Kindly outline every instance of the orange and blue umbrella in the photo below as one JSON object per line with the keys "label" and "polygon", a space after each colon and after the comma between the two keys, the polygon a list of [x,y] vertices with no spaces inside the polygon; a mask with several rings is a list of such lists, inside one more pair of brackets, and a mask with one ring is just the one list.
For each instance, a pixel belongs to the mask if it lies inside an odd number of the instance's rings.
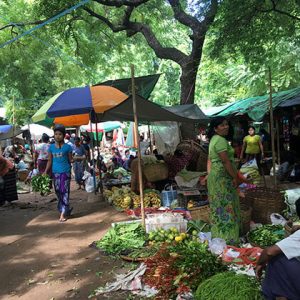
{"label": "orange and blue umbrella", "polygon": [[32,118],[33,122],[43,125],[50,126],[54,124],[62,124],[66,126],[78,126],[88,124],[90,119],[90,114],[93,112],[97,114],[103,113],[107,110],[119,104],[128,98],[128,95],[113,87],[101,85],[102,86],[89,86],[69,89],[56,95],[47,101],[35,114]]}

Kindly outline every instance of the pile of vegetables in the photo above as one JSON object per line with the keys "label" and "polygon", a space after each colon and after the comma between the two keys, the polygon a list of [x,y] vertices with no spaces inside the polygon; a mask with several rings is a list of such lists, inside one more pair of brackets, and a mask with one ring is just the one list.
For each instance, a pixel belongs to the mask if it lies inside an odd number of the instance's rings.
{"label": "pile of vegetables", "polygon": [[215,275],[204,281],[200,284],[194,296],[196,300],[229,300],[263,300],[263,298],[260,291],[260,287],[258,283],[255,278],[252,278],[246,275],[239,275],[232,272],[224,272]]}
{"label": "pile of vegetables", "polygon": [[142,278],[143,283],[158,290],[157,299],[173,299],[176,295],[191,291],[196,289],[201,281],[219,272],[224,272],[226,268],[219,259],[208,250],[207,246],[195,241],[191,241],[187,244],[183,243],[176,243],[169,245],[166,244],[162,246],[155,256],[151,257],[144,261],[147,267],[146,271]]}
{"label": "pile of vegetables", "polygon": [[262,248],[265,248],[273,245],[284,238],[285,237],[285,233],[284,229],[282,225],[261,225],[263,226],[257,228],[253,230],[248,233],[248,238],[249,242],[258,246]]}
{"label": "pile of vegetables", "polygon": [[51,184],[51,178],[47,175],[41,175],[41,174],[32,177],[31,182],[32,188],[34,192],[40,192],[41,196],[44,196],[50,193],[52,191],[50,190]]}
{"label": "pile of vegetables", "polygon": [[144,157],[143,155],[142,161],[143,159],[143,164],[146,165],[150,165],[160,163],[164,163],[164,161],[162,160],[157,160],[157,158],[153,155],[145,155]]}
{"label": "pile of vegetables", "polygon": [[[114,187],[112,187],[112,190],[105,189],[104,194],[109,203],[113,203],[114,206],[118,209],[124,210],[127,209],[132,208],[130,207],[136,208],[140,207],[141,203],[140,196],[131,191],[130,187],[126,186],[124,186],[120,188]],[[150,191],[145,191],[144,200],[144,207],[154,207],[159,208],[161,202],[160,197],[157,193],[152,190],[148,190]]]}
{"label": "pile of vegetables", "polygon": [[128,224],[118,224],[111,228],[109,230],[102,239],[96,242],[96,247],[99,248],[108,254],[112,255],[113,254],[120,254],[123,252],[127,252],[132,249],[138,249],[144,246],[146,239],[146,235],[145,231],[142,226],[138,223],[132,223]]}

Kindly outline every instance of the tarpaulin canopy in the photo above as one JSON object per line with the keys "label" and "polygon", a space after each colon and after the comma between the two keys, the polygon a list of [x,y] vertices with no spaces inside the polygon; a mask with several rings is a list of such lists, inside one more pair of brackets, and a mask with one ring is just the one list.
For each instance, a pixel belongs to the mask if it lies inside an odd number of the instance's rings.
{"label": "tarpaulin canopy", "polygon": [[[166,121],[183,122],[194,123],[200,121],[199,119],[185,117],[174,113],[163,107],[138,95],[136,95],[136,100],[138,120],[139,122],[148,124],[149,123],[157,121]],[[97,114],[97,121],[111,121],[115,120],[124,121],[134,121],[133,106],[133,102],[132,95],[118,105],[106,111],[102,114]],[[93,122],[96,120],[94,118]]]}
{"label": "tarpaulin canopy", "polygon": [[[213,116],[229,116],[241,114],[247,114],[252,120],[257,121],[261,121],[264,117],[269,111],[269,95],[253,97],[237,101],[233,103],[226,108],[220,112]],[[272,95],[273,105],[273,109],[279,106],[283,106],[286,102],[300,97],[300,87],[292,89],[275,93]]]}
{"label": "tarpaulin canopy", "polygon": [[[160,76],[160,74],[153,74],[155,75],[150,75],[138,77],[135,77],[134,82],[135,80],[135,89],[136,93],[146,99],[148,99],[156,84]],[[132,87],[131,78],[126,78],[124,79],[110,80],[100,83],[99,83],[94,86],[102,85],[111,86],[116,88],[129,96],[132,92]]]}
{"label": "tarpaulin canopy", "polygon": [[169,107],[163,107],[166,109],[171,112],[184,117],[186,118],[193,119],[196,121],[194,122],[200,123],[204,122],[205,123],[209,121],[209,117],[204,114],[197,104],[187,104],[183,105],[177,105]]}

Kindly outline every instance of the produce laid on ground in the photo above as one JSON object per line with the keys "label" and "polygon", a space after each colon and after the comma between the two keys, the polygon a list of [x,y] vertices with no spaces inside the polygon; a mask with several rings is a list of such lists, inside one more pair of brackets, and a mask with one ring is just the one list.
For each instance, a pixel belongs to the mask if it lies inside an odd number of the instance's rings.
{"label": "produce laid on ground", "polygon": [[176,295],[195,290],[201,281],[219,272],[224,272],[226,268],[219,259],[208,250],[207,246],[196,241],[191,241],[187,244],[183,243],[177,243],[170,245],[163,245],[156,254],[143,262],[148,266],[142,278],[143,283],[158,290],[158,294],[156,295],[156,299],[175,299]]}
{"label": "produce laid on ground", "polygon": [[261,225],[263,226],[257,228],[253,230],[248,233],[248,239],[251,244],[258,246],[262,248],[265,248],[273,245],[284,238],[285,237],[285,233],[284,229],[282,225]]}
{"label": "produce laid on ground", "polygon": [[[136,208],[140,207],[141,203],[140,196],[131,191],[130,187],[126,186],[124,186],[120,188],[114,187],[113,186],[111,190],[105,189],[104,190],[104,194],[109,203],[112,203],[117,209],[121,209],[123,210],[131,208],[131,207]],[[145,190],[144,195],[144,207],[154,207],[159,208],[161,203],[159,194],[153,190]]]}
{"label": "produce laid on ground", "polygon": [[[195,299],[206,300],[215,299],[222,300],[233,299],[258,300],[262,299],[260,295],[260,288],[258,283],[254,279],[244,275],[238,275],[228,270],[228,264],[224,263],[221,258],[211,252],[207,244],[200,242],[198,235],[200,231],[210,230],[206,223],[197,220],[188,222],[187,232],[181,233],[174,227],[165,230],[161,228],[146,234],[140,223],[117,224],[109,230],[106,234],[100,241],[96,242],[96,246],[111,255],[119,255],[124,259],[130,261],[142,261],[146,269],[140,278],[143,285],[155,289],[157,292],[154,299],[176,299],[177,295],[183,295],[187,293],[192,293]],[[283,229],[281,226],[272,226],[272,232],[276,234],[277,230]]]}
{"label": "produce laid on ground", "polygon": [[138,249],[143,247],[146,241],[146,235],[145,231],[142,226],[138,223],[131,223],[127,224],[118,224],[110,228],[103,238],[96,242],[96,247],[99,248],[108,254],[119,254],[122,252],[134,249]]}
{"label": "produce laid on ground", "polygon": [[37,175],[32,177],[31,182],[32,188],[34,192],[40,192],[41,196],[44,196],[50,193],[51,191],[50,186],[51,188],[51,178],[47,175]]}
{"label": "produce laid on ground", "polygon": [[256,279],[250,277],[246,275],[236,274],[232,272],[224,272],[215,275],[204,281],[200,284],[194,296],[194,300],[242,300],[262,300],[264,299],[261,294],[259,285]]}

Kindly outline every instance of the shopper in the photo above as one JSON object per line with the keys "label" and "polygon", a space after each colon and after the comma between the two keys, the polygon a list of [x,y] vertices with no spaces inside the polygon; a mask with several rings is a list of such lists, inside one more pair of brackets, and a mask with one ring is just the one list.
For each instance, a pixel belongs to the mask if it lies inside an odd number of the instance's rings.
{"label": "shopper", "polygon": [[71,211],[69,204],[70,187],[71,175],[71,163],[73,162],[72,153],[72,149],[70,145],[64,143],[65,131],[65,127],[62,125],[55,125],[54,129],[54,135],[55,143],[50,145],[49,150],[48,162],[46,169],[44,173],[47,174],[51,168],[52,170],[54,187],[58,200],[58,209],[60,214],[59,222],[65,222],[70,215]]}
{"label": "shopper", "polygon": [[240,159],[243,160],[244,156],[244,152],[246,155],[246,162],[255,158],[257,162],[258,165],[260,165],[260,161],[264,158],[264,152],[262,143],[261,138],[260,136],[255,134],[255,129],[253,126],[249,126],[248,131],[249,135],[245,137],[244,137],[242,149],[240,156]]}
{"label": "shopper", "polygon": [[[262,271],[266,268],[265,278],[262,285],[262,289],[265,299],[286,299],[295,300],[300,299],[300,287],[299,283],[300,265],[300,227],[298,226],[293,227],[294,233],[274,245],[263,250],[258,261],[256,268],[256,277],[260,280],[262,275]],[[297,214],[300,218],[300,198],[295,202]]]}
{"label": "shopper", "polygon": [[81,188],[81,185],[83,185],[83,181],[84,167],[85,167],[84,162],[86,158],[86,151],[84,147],[80,142],[81,141],[79,137],[75,137],[74,142],[75,142],[73,150],[73,158],[74,162],[73,164],[73,168],[75,175],[75,180],[78,185],[78,190],[82,189]]}
{"label": "shopper", "polygon": [[18,197],[16,183],[16,171],[14,165],[9,159],[5,158],[1,155],[0,156],[0,206],[4,204],[5,204],[6,201],[9,202],[16,200],[18,200]]}
{"label": "shopper", "polygon": [[[41,143],[35,145],[35,151],[34,155],[35,167],[36,168],[38,169],[39,173],[43,174],[45,171],[47,165],[48,159],[48,150],[50,145],[49,142],[49,136],[45,133],[43,133],[42,136]],[[47,174],[50,175],[51,175],[51,173]]]}
{"label": "shopper", "polygon": [[240,220],[240,214],[239,199],[237,191],[238,177],[234,161],[234,150],[227,141],[226,137],[229,133],[229,124],[225,117],[219,117],[212,120],[210,123],[208,131],[209,145],[209,160],[207,186],[208,184],[208,194],[210,203],[212,227],[211,230],[213,237],[223,238],[228,244],[236,244],[239,242]]}

